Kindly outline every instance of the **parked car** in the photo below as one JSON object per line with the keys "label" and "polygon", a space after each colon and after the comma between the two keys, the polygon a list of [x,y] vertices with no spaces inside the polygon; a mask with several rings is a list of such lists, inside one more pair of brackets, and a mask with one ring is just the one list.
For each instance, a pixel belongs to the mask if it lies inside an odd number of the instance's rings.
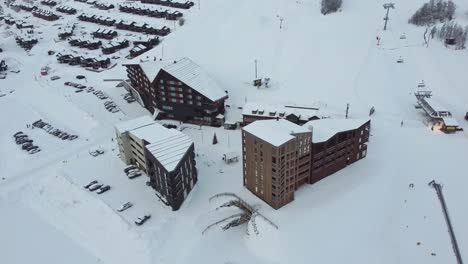
{"label": "parked car", "polygon": [[15,140],[17,140],[22,138],[26,138],[29,137],[25,134],[20,134],[15,136]]}
{"label": "parked car", "polygon": [[134,205],[130,202],[128,202],[124,203],[119,209],[116,210],[119,212],[125,211],[126,210],[133,206]]}
{"label": "parked car", "polygon": [[116,113],[120,111],[119,109],[115,108],[109,111],[113,112],[111,113]]}
{"label": "parked car", "polygon": [[52,81],[60,79],[62,77],[56,76],[52,76],[51,79]]}
{"label": "parked car", "polygon": [[31,145],[27,147],[26,146],[25,150],[30,151],[34,149],[39,149],[39,147],[34,145]]}
{"label": "parked car", "polygon": [[99,182],[96,180],[94,180],[92,181],[82,187],[86,189],[87,189],[93,185]]}
{"label": "parked car", "polygon": [[139,217],[135,220],[135,224],[137,225],[141,225],[145,223],[151,216],[150,214],[146,214],[144,215]]}
{"label": "parked car", "polygon": [[13,136],[16,137],[20,135],[25,134],[21,131],[16,132]]}
{"label": "parked car", "polygon": [[137,169],[137,166],[135,165],[131,165],[127,166],[125,169],[124,167],[124,172],[127,174],[130,170],[135,169]]}
{"label": "parked car", "polygon": [[88,188],[90,192],[91,191],[94,191],[102,187],[104,185],[99,183],[97,184],[95,184]]}
{"label": "parked car", "polygon": [[163,126],[169,129],[175,129],[178,127],[176,125],[170,124],[163,124]]}
{"label": "parked car", "polygon": [[101,194],[111,189],[112,188],[108,185],[106,185],[102,187],[96,192],[99,194]]}
{"label": "parked car", "polygon": [[135,171],[137,172],[131,172],[127,174],[127,175],[129,179],[133,179],[142,175],[140,171]]}
{"label": "parked car", "polygon": [[36,148],[35,149],[31,149],[31,150],[27,152],[30,154],[34,154],[41,151],[41,149],[40,148]]}
{"label": "parked car", "polygon": [[75,93],[79,93],[83,91],[84,90],[75,90]]}
{"label": "parked car", "polygon": [[33,146],[33,144],[28,142],[29,143],[25,143],[22,145],[22,149],[25,150],[29,147],[32,146]]}

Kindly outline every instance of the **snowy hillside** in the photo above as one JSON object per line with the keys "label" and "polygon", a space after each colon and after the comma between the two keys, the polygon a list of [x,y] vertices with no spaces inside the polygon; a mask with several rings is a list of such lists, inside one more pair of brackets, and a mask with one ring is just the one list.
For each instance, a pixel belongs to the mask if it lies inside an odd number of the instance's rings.
{"label": "snowy hillside", "polygon": [[[3,216],[0,220],[0,263],[150,263],[173,264],[196,263],[389,263],[456,263],[444,216],[435,190],[427,185],[433,179],[441,183],[462,256],[468,260],[468,213],[466,209],[467,193],[468,122],[463,119],[468,109],[468,50],[451,50],[435,38],[425,47],[423,36],[426,28],[408,24],[409,18],[426,0],[395,0],[395,9],[391,10],[388,30],[383,32],[384,0],[343,0],[342,11],[324,16],[320,12],[320,0],[202,0],[189,10],[183,10],[186,21],[184,26],[163,20],[121,13],[117,10],[101,11],[79,2],[62,0],[61,4],[75,7],[79,11],[168,26],[173,30],[157,47],[132,60],[124,58],[129,49],[117,53],[116,66],[99,73],[59,63],[46,52],[83,51],[55,41],[59,26],[76,22],[76,15],[63,15],[63,19],[53,22],[38,19],[23,11],[15,12],[0,2],[5,14],[33,23],[39,43],[28,53],[16,45],[14,35],[20,31],[0,21],[0,60],[5,59],[11,70],[19,69],[19,73],[8,72],[7,78],[0,81],[0,120],[3,124],[0,133],[0,208]],[[241,131],[182,124],[179,128],[194,140],[199,181],[179,211],[174,212],[158,200],[144,177],[130,180],[125,176],[115,140],[114,124],[150,113],[136,103],[128,104],[122,97],[127,91],[104,79],[126,79],[124,63],[151,60],[155,57],[169,62],[186,56],[198,63],[229,93],[227,119],[234,122],[240,119],[240,108],[247,102],[317,104],[331,117],[344,117],[347,103],[352,118],[368,118],[370,108],[375,107],[367,157],[315,184],[302,187],[297,191],[293,202],[278,210],[273,209],[242,186],[242,161],[228,166],[221,160],[222,154],[233,151],[241,153]],[[223,232],[218,226],[202,234],[207,225],[237,212],[215,210],[218,205],[208,199],[220,192],[234,192],[279,226],[277,230],[260,219],[256,223],[259,233],[252,232],[252,222]],[[415,109],[417,84],[422,81],[440,102],[449,108],[464,131],[449,135],[432,129],[422,109]],[[71,87],[63,85],[67,80],[100,89],[119,106],[119,113],[110,113],[92,92],[75,93]],[[56,127],[79,136],[75,141],[61,140],[38,128],[32,129],[26,126],[40,118]],[[12,134],[22,130],[41,148],[41,152],[31,155],[16,145]],[[454,0],[457,6],[455,21],[461,25],[468,26],[468,1]],[[108,193],[97,195],[81,187],[94,179],[113,186]],[[257,60],[259,78],[271,77],[271,87],[256,89],[251,83],[255,76],[255,60]],[[80,21],[77,31],[90,32],[100,26]],[[153,216],[142,226],[135,226],[134,220],[147,212]],[[128,200],[135,204],[123,213],[115,210]],[[94,158],[88,153],[99,148],[106,153]],[[45,66],[52,68],[48,76],[40,76],[40,69]],[[220,142],[216,145],[211,145],[214,132]],[[50,81],[52,75],[61,76],[60,80]],[[75,75],[84,75],[87,79],[77,80]],[[395,62],[401,57],[405,63]]]}

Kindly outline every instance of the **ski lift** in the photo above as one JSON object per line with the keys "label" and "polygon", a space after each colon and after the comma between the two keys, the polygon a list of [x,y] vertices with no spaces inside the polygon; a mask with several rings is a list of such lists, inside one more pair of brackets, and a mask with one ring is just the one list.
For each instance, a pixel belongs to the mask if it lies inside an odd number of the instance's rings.
{"label": "ski lift", "polygon": [[400,39],[406,39],[406,37],[405,33],[403,33],[400,35]]}
{"label": "ski lift", "polygon": [[404,61],[402,57],[400,56],[398,60],[397,59],[397,63],[403,63]]}
{"label": "ski lift", "polygon": [[424,80],[423,80],[418,84],[418,88],[425,88],[426,86],[424,82]]}

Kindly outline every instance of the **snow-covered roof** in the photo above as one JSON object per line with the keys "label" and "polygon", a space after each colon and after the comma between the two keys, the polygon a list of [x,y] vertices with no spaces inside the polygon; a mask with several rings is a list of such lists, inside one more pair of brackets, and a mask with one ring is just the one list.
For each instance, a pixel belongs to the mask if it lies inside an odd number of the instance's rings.
{"label": "snow-covered roof", "polygon": [[159,128],[158,134],[159,140],[153,142],[153,143],[146,145],[146,149],[165,167],[167,171],[171,172],[175,169],[193,142],[188,136],[179,131],[175,129],[169,129],[162,126],[158,124]]}
{"label": "snow-covered roof", "polygon": [[310,121],[303,125],[305,127],[312,131],[312,142],[315,143],[325,142],[326,141],[338,133],[342,132],[356,129],[360,127],[369,121],[369,119],[336,119],[329,118],[323,119],[318,120]]}
{"label": "snow-covered roof", "polygon": [[119,123],[115,125],[115,127],[119,133],[122,133],[130,131],[146,126],[150,125],[155,123],[153,119],[150,118],[152,117],[147,116],[143,116],[141,117]]}
{"label": "snow-covered roof", "polygon": [[255,102],[247,102],[243,107],[242,115],[259,116],[274,118],[286,118],[288,115],[293,114],[301,120],[308,121],[314,117],[319,117],[319,111],[318,107],[312,106],[287,105],[275,104],[270,104]]}
{"label": "snow-covered roof", "polygon": [[187,135],[175,129],[169,129],[157,123],[149,116],[143,116],[138,118],[119,123],[115,127],[120,133],[129,132],[134,136],[149,143],[145,147],[169,172],[174,170],[193,142]]}
{"label": "snow-covered roof", "polygon": [[442,119],[446,127],[447,126],[451,126],[458,127],[459,125],[455,118],[449,117],[443,117]]}
{"label": "snow-covered roof", "polygon": [[256,121],[244,127],[243,130],[265,141],[274,146],[279,146],[295,138],[294,134],[301,133],[312,132],[306,128],[308,127],[299,126],[289,121],[283,119],[265,120]]}
{"label": "snow-covered roof", "polygon": [[447,108],[442,105],[436,100],[432,98],[424,98],[424,99],[430,106],[434,111],[439,112],[450,112]]}
{"label": "snow-covered roof", "polygon": [[216,101],[220,99],[224,98],[228,95],[224,91],[209,75],[205,70],[191,60],[186,57],[163,68],[163,70],[170,74],[192,88],[212,101]]}

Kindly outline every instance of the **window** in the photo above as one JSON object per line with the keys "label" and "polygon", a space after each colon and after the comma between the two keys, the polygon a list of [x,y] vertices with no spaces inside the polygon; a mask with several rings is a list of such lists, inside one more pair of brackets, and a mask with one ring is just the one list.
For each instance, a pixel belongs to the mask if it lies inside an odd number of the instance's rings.
{"label": "window", "polygon": [[160,81],[161,84],[164,84],[164,80],[162,78]]}
{"label": "window", "polygon": [[170,85],[169,90],[174,91],[175,91],[175,87],[171,86]]}
{"label": "window", "polygon": [[177,103],[177,99],[173,98],[172,97],[171,102]]}
{"label": "window", "polygon": [[276,163],[276,157],[272,157],[272,163]]}
{"label": "window", "polygon": [[197,102],[197,105],[200,106],[202,105],[201,102]]}
{"label": "window", "polygon": [[167,110],[173,110],[173,107],[171,106],[169,106],[165,105],[167,106],[162,106],[162,109]]}

